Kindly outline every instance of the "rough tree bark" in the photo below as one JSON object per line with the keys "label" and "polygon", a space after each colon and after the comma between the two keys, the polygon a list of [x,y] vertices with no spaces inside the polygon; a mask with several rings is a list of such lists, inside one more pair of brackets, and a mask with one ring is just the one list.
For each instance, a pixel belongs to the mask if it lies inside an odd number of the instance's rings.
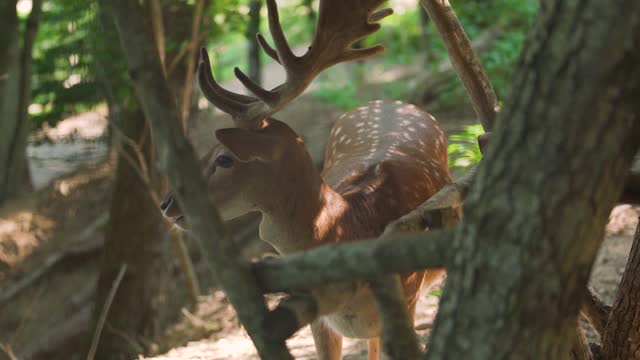
{"label": "rough tree bark", "polygon": [[246,31],[246,36],[248,43],[248,76],[258,84],[262,84],[262,73],[261,54],[260,47],[256,39],[256,35],[260,29],[260,22],[261,18],[260,13],[262,2],[261,0],[251,0],[249,6],[249,22]]}
{"label": "rough tree bark", "polygon": [[[159,330],[159,325],[164,323],[171,310],[161,308],[162,303],[158,301],[167,284],[169,264],[167,253],[168,238],[161,215],[150,194],[149,184],[141,178],[135,164],[127,160],[139,158],[132,147],[122,143],[121,136],[113,136],[114,148],[118,149],[118,155],[109,216],[110,222],[106,236],[97,288],[96,306],[94,310],[93,332],[118,272],[123,264],[127,265],[125,276],[116,291],[114,301],[110,307],[97,349],[95,359],[130,359],[147,352],[145,339],[156,335]],[[134,109],[137,105],[135,99],[109,98],[110,120],[121,134],[139,144],[152,180],[158,179],[155,165],[150,160],[153,152],[150,131],[142,111]],[[111,49],[111,54],[117,41],[112,19],[104,15],[108,6],[102,0],[98,11],[105,35],[101,39],[101,50]],[[128,85],[115,81],[115,77],[108,77],[101,80],[106,88],[124,90]],[[124,64],[114,61],[104,64],[103,74],[111,74],[122,69]]]}
{"label": "rough tree bark", "polygon": [[194,151],[180,130],[178,110],[166,81],[162,75],[161,65],[148,34],[143,24],[144,15],[138,3],[125,0],[111,1],[113,14],[122,46],[128,63],[129,73],[135,85],[137,94],[146,116],[152,123],[152,128],[158,145],[160,165],[168,172],[169,180],[192,226],[192,232],[197,241],[201,241],[202,245],[219,281],[237,312],[239,318],[255,344],[259,354],[266,359],[292,359],[283,341],[271,341],[268,330],[273,324],[282,320],[271,316],[254,278],[246,264],[239,263],[238,250],[223,225],[218,213],[207,197],[201,195],[208,193],[196,160]]}
{"label": "rough tree bark", "polygon": [[624,359],[635,360],[640,359],[640,223],[639,223],[626,267],[621,282],[616,299],[611,310],[610,315],[605,328],[603,339],[603,352],[606,359]]}
{"label": "rough tree bark", "polygon": [[15,195],[21,191],[29,189],[31,185],[26,155],[27,139],[29,131],[28,110],[31,99],[32,52],[39,24],[42,4],[42,0],[33,0],[32,9],[21,35],[18,29],[19,23],[17,18],[15,1],[6,2],[7,9],[2,9],[6,22],[3,26],[8,33],[2,35],[6,39],[1,39],[6,47],[6,52],[0,68],[0,202]]}
{"label": "rough tree bark", "polygon": [[514,92],[501,113],[490,145],[465,204],[463,221],[452,246],[457,253],[448,272],[447,283],[432,337],[428,359],[565,359],[574,341],[578,309],[610,210],[620,195],[631,161],[640,140],[640,67],[640,2],[619,0],[613,2],[556,0],[543,2],[535,25],[525,46],[514,82]]}

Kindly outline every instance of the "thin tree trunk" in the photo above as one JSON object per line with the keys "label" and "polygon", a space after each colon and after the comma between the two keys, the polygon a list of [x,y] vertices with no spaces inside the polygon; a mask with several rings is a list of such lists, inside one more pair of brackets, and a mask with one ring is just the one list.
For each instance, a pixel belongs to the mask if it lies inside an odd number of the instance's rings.
{"label": "thin tree trunk", "polygon": [[[501,113],[489,147],[466,202],[461,227],[451,247],[457,254],[453,266],[448,269],[447,283],[429,347],[428,359],[566,359],[574,342],[578,310],[610,211],[620,195],[632,158],[640,144],[640,70],[640,3],[631,0],[614,2],[561,0],[549,1],[543,6],[527,42],[514,81],[514,92]],[[597,21],[591,15],[598,14]]]}
{"label": "thin tree trunk", "polygon": [[260,22],[261,18],[260,13],[262,2],[261,0],[251,0],[249,6],[250,9],[249,14],[249,24],[247,25],[246,36],[248,43],[248,76],[258,84],[262,84],[262,74],[261,53],[259,45],[256,39],[256,35],[260,29]]}
{"label": "thin tree trunk", "polygon": [[188,123],[190,111],[192,90],[194,86],[193,76],[194,74],[197,49],[199,42],[199,33],[200,31],[202,14],[204,6],[204,0],[198,0],[194,13],[192,25],[191,38],[189,44],[189,49],[187,53],[187,64],[181,100],[181,121],[183,129],[186,133],[188,127]]}
{"label": "thin tree trunk", "polygon": [[[96,359],[131,359],[146,351],[143,339],[153,337],[159,331],[158,326],[162,321],[157,299],[166,284],[167,274],[166,258],[167,238],[160,213],[149,195],[148,187],[137,174],[134,165],[119,154],[117,163],[113,195],[110,212],[110,225],[106,235],[104,252],[97,289],[97,298],[94,318],[97,319],[103,310],[103,305],[110,291],[115,277],[123,264],[127,265],[127,272],[119,286],[108,314],[106,323],[99,341]],[[109,121],[117,121],[121,130],[131,139],[141,139],[147,126],[142,112],[125,111],[120,120],[113,119]],[[147,160],[152,150],[148,140],[142,147]],[[133,151],[126,146],[120,150],[135,158]]]}
{"label": "thin tree trunk", "polygon": [[[26,156],[27,139],[29,131],[28,110],[31,99],[32,52],[39,24],[42,2],[41,0],[33,0],[32,9],[27,21],[22,37],[22,48],[18,44],[16,27],[14,33],[16,37],[13,45],[9,45],[9,50],[7,55],[10,68],[6,75],[6,80],[0,80],[3,89],[0,95],[0,116],[2,116],[0,130],[0,140],[3,144],[0,150],[0,202],[21,192],[31,188],[31,183]],[[15,15],[15,3],[12,11],[8,11],[10,16]],[[11,19],[7,20],[17,26]]]}
{"label": "thin tree trunk", "polygon": [[621,282],[616,299],[613,306],[604,332],[603,341],[603,351],[606,359],[640,359],[640,222],[639,222],[629,257]]}
{"label": "thin tree trunk", "polygon": [[[104,250],[97,287],[96,305],[90,332],[94,332],[106,300],[121,266],[126,264],[126,272],[116,291],[100,336],[95,359],[132,359],[147,351],[145,339],[155,336],[172,312],[168,309],[159,307],[166,301],[159,301],[166,290],[169,265],[167,233],[160,213],[148,187],[158,178],[155,164],[151,161],[153,150],[148,125],[142,112],[133,108],[138,103],[134,100],[117,97],[115,90],[127,89],[128,83],[122,83],[111,77],[102,76],[100,80],[105,88],[112,89],[109,98],[110,120],[122,134],[139,145],[148,173],[148,181],[143,180],[136,165],[126,158],[137,159],[137,154],[132,147],[119,142],[121,137],[113,136],[113,147],[119,149],[110,208],[110,221],[105,240]],[[98,14],[105,36],[95,41],[101,41],[100,51],[118,44],[109,38],[115,35],[115,27],[111,18],[104,16],[109,5],[106,1],[100,1]],[[115,62],[103,62],[102,74],[110,74],[118,71],[123,64]]]}

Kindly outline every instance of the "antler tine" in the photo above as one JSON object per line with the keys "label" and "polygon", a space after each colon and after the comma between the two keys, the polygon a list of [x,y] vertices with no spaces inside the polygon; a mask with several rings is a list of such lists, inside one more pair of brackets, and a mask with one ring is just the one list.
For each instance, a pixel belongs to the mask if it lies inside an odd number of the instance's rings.
{"label": "antler tine", "polygon": [[256,36],[258,42],[261,47],[269,57],[270,57],[277,62],[281,64],[280,60],[278,57],[277,51],[271,47],[263,36],[259,33]]}
{"label": "antler tine", "polygon": [[[251,103],[256,101],[257,99],[252,97],[241,94],[236,93],[225,89],[218,84],[212,74],[211,69],[210,61],[207,50],[203,47],[201,50],[201,65],[205,68],[199,67],[199,74],[203,74],[206,80],[205,84],[208,89],[218,95],[232,100],[240,103],[245,104]],[[204,93],[204,89],[201,83],[201,87]]]}
{"label": "antler tine", "polygon": [[[297,58],[291,49],[285,36],[280,23],[277,5],[275,0],[266,0],[268,12],[268,17],[269,29],[274,41],[275,49],[280,60],[279,62],[287,69],[293,66]],[[264,50],[268,53],[270,52]]]}

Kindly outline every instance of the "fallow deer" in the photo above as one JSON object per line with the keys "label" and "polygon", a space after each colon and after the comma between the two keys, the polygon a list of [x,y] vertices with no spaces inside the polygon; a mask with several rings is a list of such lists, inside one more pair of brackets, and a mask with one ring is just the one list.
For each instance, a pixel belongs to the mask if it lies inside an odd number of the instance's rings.
{"label": "fallow deer", "polygon": [[[414,106],[395,101],[374,101],[345,114],[336,121],[327,143],[323,171],[317,170],[301,138],[286,124],[270,117],[302,92],[321,71],[337,63],[367,58],[383,51],[380,45],[365,49],[351,49],[354,42],[380,29],[378,21],[392,13],[390,9],[376,10],[385,0],[321,0],[318,21],[313,43],[305,55],[297,56],[292,53],[280,25],[275,0],[267,0],[270,30],[274,38],[275,50],[258,34],[257,39],[267,54],[280,63],[286,71],[286,82],[270,91],[263,89],[236,68],[236,75],[254,96],[238,94],[222,88],[213,78],[207,52],[202,50],[198,76],[203,95],[215,106],[232,116],[237,127],[217,130],[215,134],[220,144],[212,148],[201,160],[203,174],[208,180],[209,196],[216,201],[223,219],[228,220],[252,211],[261,211],[260,236],[282,254],[289,254],[322,245],[376,237],[382,233],[385,225],[417,207],[450,181],[445,136],[433,117]],[[312,289],[318,317],[311,325],[319,359],[340,359],[342,350],[342,336],[369,339],[369,358],[378,358],[380,325],[371,292],[365,284],[338,284]],[[410,315],[414,317],[416,302],[426,273],[418,272],[401,276]],[[187,225],[179,206],[169,194],[161,206],[164,215],[183,228]],[[434,271],[427,274],[427,283],[437,279],[442,272]]]}

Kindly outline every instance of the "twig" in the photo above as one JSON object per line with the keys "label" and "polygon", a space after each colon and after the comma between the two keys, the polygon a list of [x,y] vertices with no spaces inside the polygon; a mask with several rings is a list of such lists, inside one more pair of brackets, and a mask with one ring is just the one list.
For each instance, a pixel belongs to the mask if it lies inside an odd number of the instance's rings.
{"label": "twig", "polygon": [[[179,51],[174,57],[167,68],[167,77],[169,77],[175,70],[177,66],[189,49],[189,46],[183,46]],[[199,35],[198,43],[199,43],[205,39],[208,35],[207,31],[203,32]]]}
{"label": "twig", "polygon": [[412,318],[408,311],[407,304],[399,276],[394,274],[388,274],[371,281],[370,284],[382,325],[382,346],[385,354],[393,359],[405,359],[409,360],[422,358],[421,346],[413,327]]}
{"label": "twig", "polygon": [[197,3],[192,24],[191,40],[188,46],[189,48],[187,56],[187,67],[183,87],[180,112],[181,120],[183,131],[187,131],[190,108],[190,103],[193,84],[193,76],[195,65],[195,56],[199,38],[199,31],[201,24],[201,19],[204,6],[204,0],[198,0]]}
{"label": "twig", "polygon": [[7,355],[10,360],[18,360],[18,359],[15,355],[10,345],[9,344],[1,343],[0,344],[0,350],[1,350]]}
{"label": "twig", "polygon": [[588,342],[585,336],[584,332],[578,323],[576,328],[577,332],[577,335],[571,351],[571,356],[572,360],[593,360],[593,356]]}
{"label": "twig", "polygon": [[596,291],[591,287],[587,287],[586,292],[581,309],[582,313],[585,317],[592,325],[599,335],[603,336],[607,321],[611,308],[611,306],[605,304],[598,295]]}
{"label": "twig", "polygon": [[114,280],[111,288],[104,303],[100,314],[98,320],[92,339],[90,348],[86,360],[94,360],[95,355],[101,334],[103,328],[111,305],[121,282],[126,272],[127,266],[126,264],[122,264],[118,273]]}
{"label": "twig", "polygon": [[[132,139],[126,136],[113,122],[108,122],[116,134],[133,150],[137,157],[137,161],[131,157],[131,155],[120,146],[117,146],[117,151],[130,165],[134,170],[135,173],[143,183],[152,201],[157,204],[161,202],[159,194],[151,183],[149,170],[146,164],[146,161],[139,145]],[[183,274],[187,283],[187,287],[193,304],[197,304],[198,298],[201,294],[199,282],[190,256],[181,234],[171,233],[170,237],[175,247]],[[166,223],[167,228],[174,225]]]}

